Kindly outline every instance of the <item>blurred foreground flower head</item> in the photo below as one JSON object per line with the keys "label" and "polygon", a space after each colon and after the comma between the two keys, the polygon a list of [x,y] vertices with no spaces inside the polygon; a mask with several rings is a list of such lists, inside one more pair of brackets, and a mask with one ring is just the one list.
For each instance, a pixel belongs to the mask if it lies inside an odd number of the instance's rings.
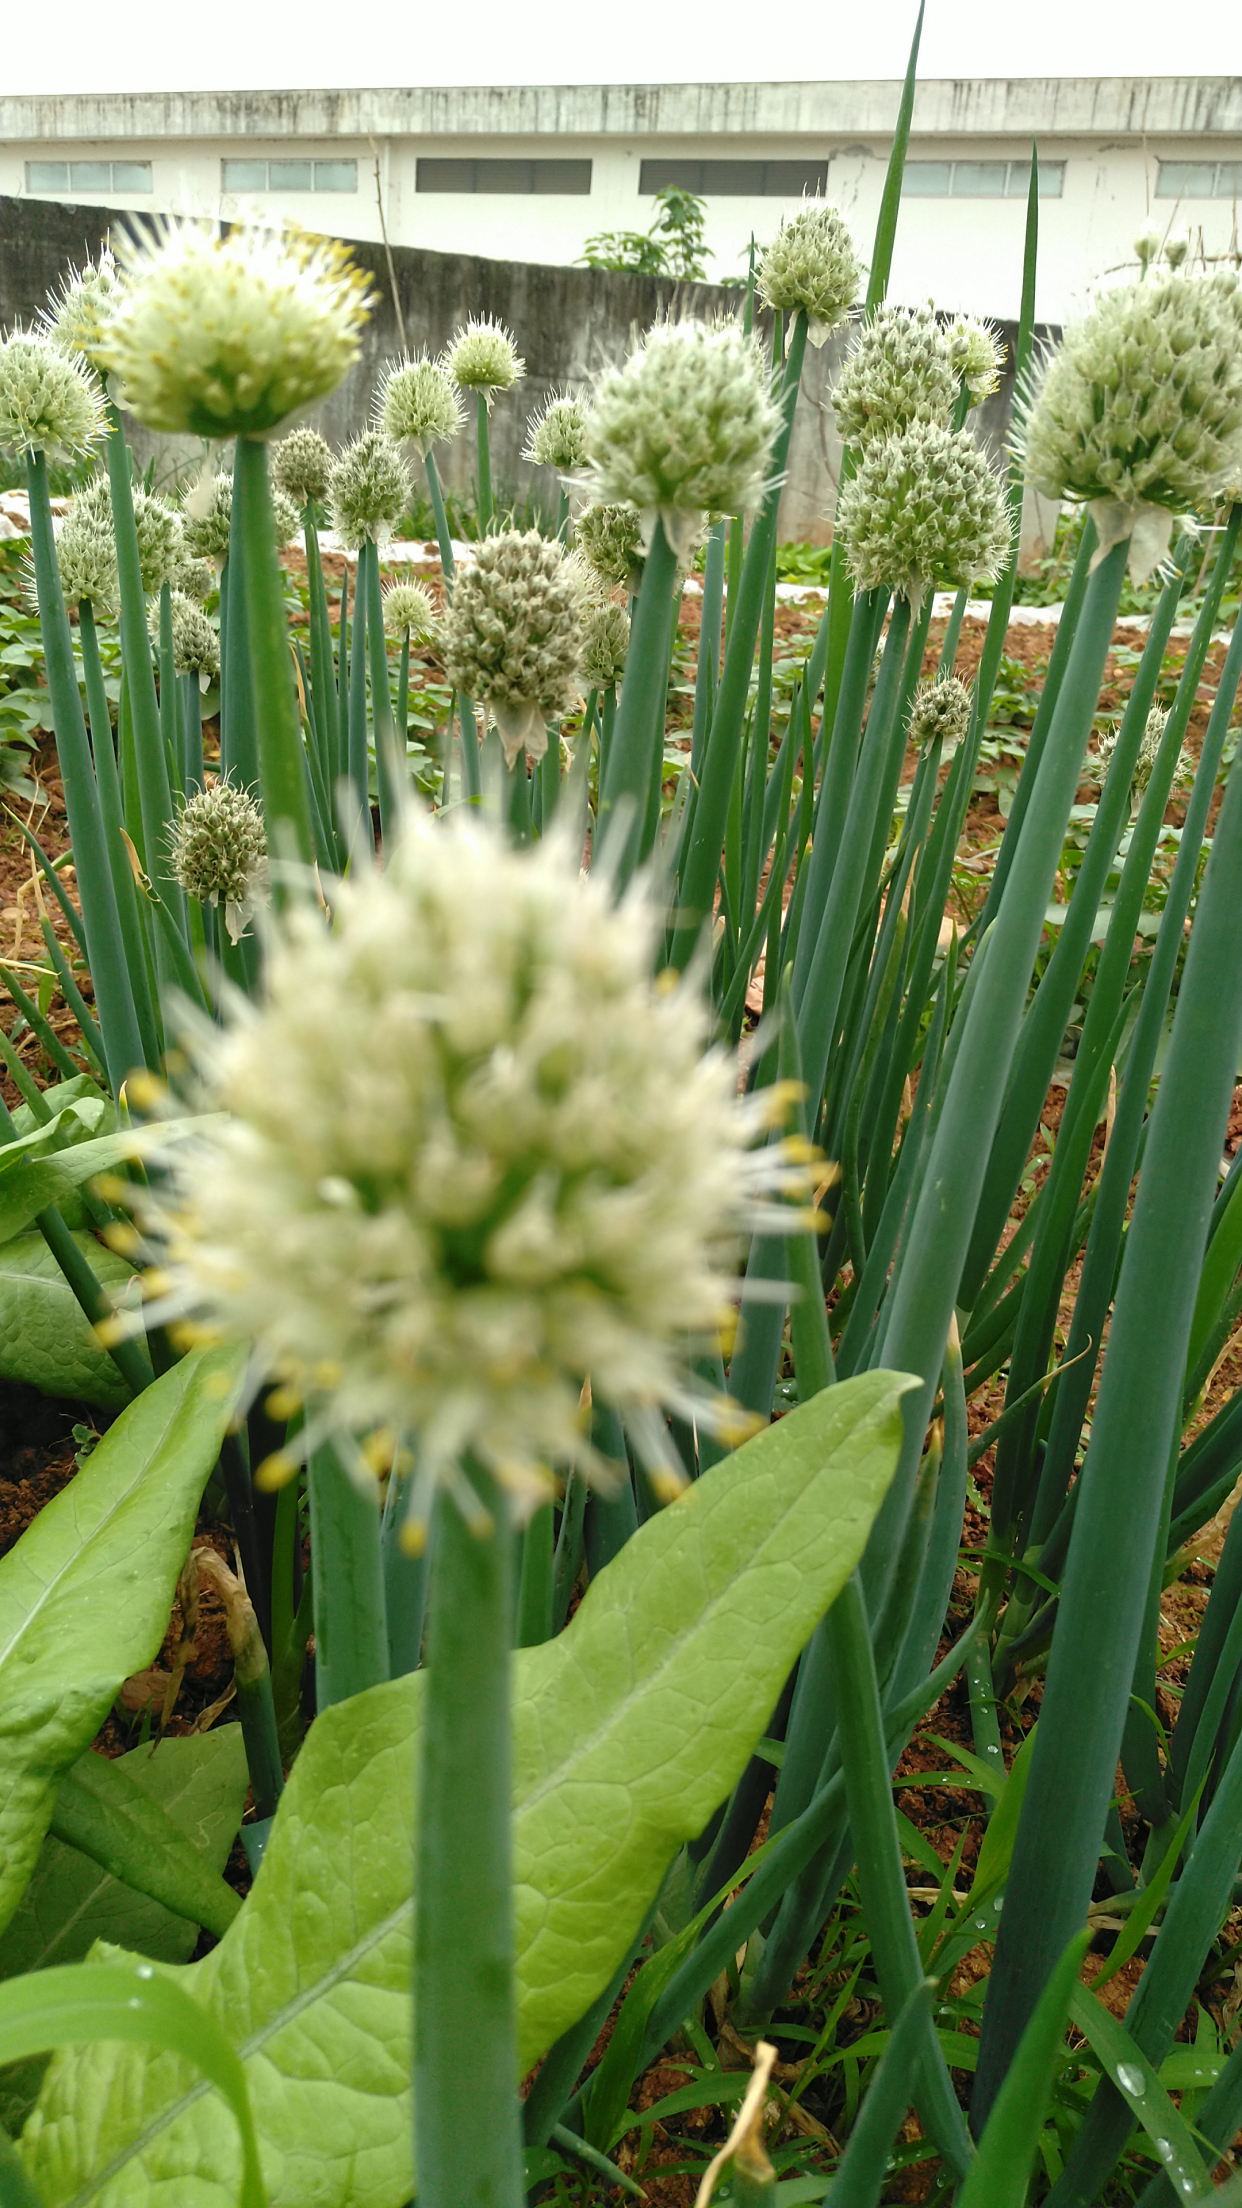
{"label": "blurred foreground flower head", "polygon": [[16,456],[37,452],[55,459],[78,460],[92,452],[102,440],[106,429],[105,409],[96,379],[81,359],[58,348],[45,335],[18,330],[0,342],[0,449]]}
{"label": "blurred foreground flower head", "polygon": [[758,345],[732,321],[714,325],[691,321],[656,324],[622,366],[606,370],[596,383],[585,436],[595,498],[603,502],[637,508],[648,543],[658,514],[673,552],[683,557],[699,538],[704,513],[733,514],[752,512],[762,498],[781,417],[768,389],[768,369]]}
{"label": "blurred foreground flower head", "polygon": [[122,402],[148,427],[209,437],[266,437],[294,414],[330,394],[356,359],[369,302],[365,277],[338,242],[293,231],[235,230],[224,236],[195,223],[168,223],[120,246],[124,276],[119,298],[103,332],[100,359],[117,378]]}
{"label": "blurred foreground flower head", "polygon": [[519,1514],[547,1497],[551,1468],[573,1463],[595,1473],[584,1385],[620,1409],[657,1482],[678,1480],[660,1408],[706,1415],[691,1393],[688,1357],[723,1321],[742,1231],[778,1215],[755,1199],[773,1186],[802,1195],[811,1175],[791,1144],[751,1147],[785,1101],[768,1089],[741,1100],[733,1059],[707,1047],[711,1021],[695,982],[652,979],[661,910],[638,886],[618,905],[607,881],[581,876],[576,850],[554,836],[521,852],[474,819],[440,823],[416,815],[386,868],[333,885],[333,927],[308,905],[287,910],[269,938],[266,1000],[193,1041],[206,1104],[221,1111],[193,1153],[169,1152],[176,1196],[164,1258],[179,1283],[165,1311],[193,1309],[211,1328],[252,1343],[261,1368],[306,1404],[299,1453],[330,1435],[360,1478],[385,1434],[415,1452],[411,1516],[425,1523],[435,1482],[461,1491],[460,1459],[471,1452],[512,1491]]}

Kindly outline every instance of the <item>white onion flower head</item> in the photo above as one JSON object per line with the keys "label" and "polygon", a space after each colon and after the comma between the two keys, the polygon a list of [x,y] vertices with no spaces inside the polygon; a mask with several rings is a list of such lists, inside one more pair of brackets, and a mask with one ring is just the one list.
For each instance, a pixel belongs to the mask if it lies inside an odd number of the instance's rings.
{"label": "white onion flower head", "polygon": [[[131,493],[142,589],[148,594],[159,590],[164,583],[171,582],[187,550],[180,517],[160,496],[134,488]],[[116,542],[110,481],[105,474],[95,477],[72,501],[68,519],[106,528]]]}
{"label": "white onion flower head", "polygon": [[948,756],[966,736],[972,712],[972,692],[968,685],[955,676],[948,676],[918,685],[912,701],[908,729],[908,740],[912,746],[925,751],[939,741],[942,757]]}
{"label": "white onion flower head", "polygon": [[805,204],[789,222],[782,224],[774,241],[761,255],[756,272],[756,287],[763,302],[774,311],[805,312],[808,319],[808,341],[818,348],[854,307],[862,275],[849,231],[836,209],[822,202]]}
{"label": "white onion flower head", "polygon": [[271,457],[271,481],[300,512],[311,502],[320,503],[326,499],[333,460],[332,450],[323,437],[313,429],[301,427],[292,431],[275,445]]}
{"label": "white onion flower head", "polygon": [[214,568],[208,560],[185,553],[175,562],[169,577],[172,588],[201,605],[217,587],[217,578]]}
{"label": "white onion flower head", "polygon": [[486,705],[499,731],[507,765],[512,766],[523,746],[533,760],[542,757],[547,747],[546,719],[568,707],[576,691],[587,604],[579,573],[558,541],[543,538],[538,531],[506,530],[479,541],[476,559],[459,573],[440,634],[445,669],[452,687]]}
{"label": "white onion flower head", "polygon": [[[205,692],[218,677],[220,670],[219,632],[196,601],[175,588],[170,593],[173,665],[177,675],[193,674],[197,676],[200,690]],[[153,605],[147,618],[153,635],[158,642],[160,624],[158,605]]]}
{"label": "white onion flower head", "polygon": [[[521,852],[477,821],[416,815],[382,873],[365,870],[334,886],[331,930],[309,906],[283,913],[269,937],[264,1000],[197,1041],[204,1102],[221,1112],[196,1146],[168,1153],[175,1191],[166,1262],[179,1286],[171,1300],[219,1333],[249,1343],[260,1367],[306,1403],[299,1453],[331,1435],[361,1480],[383,1436],[411,1441],[418,1466],[409,1511],[425,1525],[437,1483],[461,1496],[460,1463],[467,1452],[492,1470],[521,1516],[549,1495],[553,1467],[603,1472],[590,1447],[583,1387],[623,1411],[658,1480],[677,1482],[659,1409],[706,1410],[690,1396],[689,1355],[720,1326],[733,1285],[740,1231],[775,1212],[754,1202],[764,1188],[809,1189],[807,1164],[779,1146],[751,1147],[787,1101],[770,1091],[739,1099],[735,1061],[707,1047],[711,1023],[696,984],[652,978],[662,914],[639,889],[617,904],[610,884],[580,873],[577,851],[555,836]],[[269,1483],[293,1469],[288,1458],[263,1474]]]}
{"label": "white onion flower head", "polygon": [[267,842],[261,809],[252,794],[222,777],[190,793],[169,828],[170,870],[184,893],[214,907],[222,907],[229,936],[235,944],[245,934],[248,922],[265,897],[267,886]]}
{"label": "white onion flower head", "polygon": [[659,516],[672,551],[683,559],[701,532],[703,513],[750,513],[763,497],[780,423],[779,409],[769,393],[767,365],[759,345],[732,321],[714,325],[690,321],[655,325],[621,367],[605,370],[596,383],[587,428],[587,450],[596,500],[637,508],[647,544]]}
{"label": "white onion flower head", "polygon": [[445,367],[424,355],[404,359],[390,370],[378,394],[375,413],[376,426],[396,445],[412,447],[424,461],[433,445],[454,438],[464,426],[465,415],[457,389]]}
{"label": "white onion flower head", "polygon": [[403,580],[391,582],[382,592],[382,608],[385,631],[399,638],[408,635],[412,644],[417,646],[428,641],[435,633],[437,622],[435,606],[428,591],[416,581]]}
{"label": "white onion flower head", "polygon": [[106,523],[95,517],[76,515],[71,511],[56,532],[55,547],[65,605],[76,606],[88,600],[95,615],[112,616],[119,607],[119,586],[114,541]]}
{"label": "white onion flower head", "polygon": [[624,588],[631,592],[636,591],[641,580],[644,556],[639,515],[633,507],[619,504],[592,503],[574,521],[574,549],[602,584],[609,588]]}
{"label": "white onion flower head", "polygon": [[595,607],[588,615],[583,634],[583,646],[580,672],[583,680],[590,687],[605,689],[619,681],[624,669],[630,634],[630,620],[624,609],[610,603]]}
{"label": "white onion flower head", "polygon": [[483,393],[489,409],[497,391],[507,390],[525,375],[525,361],[518,355],[512,334],[494,318],[472,318],[457,332],[446,350],[443,364],[448,374],[458,386]]}
{"label": "white onion flower head", "polygon": [[365,277],[339,242],[294,231],[239,229],[222,236],[202,224],[169,222],[119,247],[125,274],[119,301],[105,328],[101,358],[117,381],[122,401],[147,427],[214,438],[236,436],[263,438],[334,390],[358,357],[360,333],[370,307]]}
{"label": "white onion flower head", "polygon": [[[184,545],[191,558],[211,560],[218,569],[229,553],[233,482],[231,475],[219,473],[212,480],[205,497],[194,497],[183,507],[181,516]],[[293,501],[274,483],[271,492],[276,544],[282,547],[299,534],[299,517]]]}
{"label": "white onion flower head", "polygon": [[934,423],[915,423],[899,433],[864,445],[856,474],[840,491],[835,521],[845,540],[848,563],[858,590],[884,587],[919,601],[925,587],[961,589],[998,574],[1012,547],[1012,527],[1002,484],[967,431],[953,432]]}
{"label": "white onion flower head", "polygon": [[586,459],[586,407],[580,398],[570,395],[552,395],[540,413],[530,416],[527,427],[527,442],[522,457],[531,464],[547,466],[561,472],[581,469]]}
{"label": "white onion flower head", "polygon": [[86,457],[98,447],[106,433],[106,412],[98,382],[83,360],[55,346],[47,335],[18,329],[0,343],[0,449],[16,455],[35,453],[70,461]]}
{"label": "white onion flower head", "polygon": [[104,247],[96,261],[68,274],[42,318],[52,344],[65,353],[80,356],[92,368],[102,373],[102,336],[119,297],[119,280],[113,252]]}
{"label": "white onion flower head", "polygon": [[967,393],[970,407],[976,406],[998,389],[1005,358],[1003,343],[995,329],[987,321],[961,314],[950,324],[946,333],[954,372]]}
{"label": "white onion flower head", "polygon": [[915,422],[948,426],[957,396],[958,376],[949,337],[929,307],[880,306],[864,320],[842,366],[831,400],[841,437],[854,447],[899,432]]}
{"label": "white onion flower head", "polygon": [[1130,574],[1141,580],[1167,552],[1174,516],[1184,511],[1205,515],[1213,510],[1220,486],[1242,459],[1242,291],[1231,274],[1202,279],[1176,275],[1130,284],[1105,293],[1048,358],[1022,431],[1027,474],[1046,496],[1087,503],[1096,525],[1100,557],[1117,542],[1130,538]]}
{"label": "white onion flower head", "polygon": [[366,541],[385,542],[410,501],[412,487],[408,469],[397,446],[380,432],[368,429],[355,438],[334,461],[329,480],[328,498],[333,530],[353,550]]}

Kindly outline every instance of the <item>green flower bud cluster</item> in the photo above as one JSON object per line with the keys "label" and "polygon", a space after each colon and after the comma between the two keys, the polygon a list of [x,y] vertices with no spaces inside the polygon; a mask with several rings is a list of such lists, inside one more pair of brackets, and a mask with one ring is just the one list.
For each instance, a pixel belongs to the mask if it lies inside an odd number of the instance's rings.
{"label": "green flower bud cluster", "polygon": [[326,499],[333,460],[332,449],[318,432],[306,427],[295,429],[275,446],[271,456],[271,476],[273,484],[302,512],[310,502],[321,502]]}
{"label": "green flower bud cluster", "polygon": [[217,577],[214,569],[208,560],[187,555],[175,562],[169,577],[172,588],[201,604],[217,589]]}
{"label": "green flower bud cluster", "polygon": [[378,431],[368,429],[351,442],[335,460],[330,473],[328,498],[333,530],[347,546],[355,550],[366,540],[383,541],[408,507],[412,493],[410,475],[398,448]]}
{"label": "green flower bud cluster", "polygon": [[[233,481],[231,476],[222,473],[215,476],[201,512],[195,510],[198,503],[196,494],[191,494],[182,514],[185,547],[192,557],[222,563],[229,551]],[[299,534],[299,518],[294,503],[277,487],[273,485],[271,493],[276,542],[279,547],[287,544]]]}
{"label": "green flower bud cluster", "polygon": [[417,646],[429,640],[436,630],[436,609],[428,591],[417,582],[405,580],[392,582],[382,593],[383,622],[386,632],[400,638],[408,634],[412,645]]}
{"label": "green flower bud cluster", "polygon": [[489,317],[471,319],[457,332],[446,351],[443,365],[449,377],[460,387],[485,392],[490,407],[492,393],[509,389],[525,375],[525,361],[518,356],[512,335],[502,324]]}
{"label": "green flower bud cluster", "polygon": [[1036,487],[1050,497],[1209,512],[1220,484],[1242,457],[1242,291],[1233,275],[1219,274],[1204,280],[1175,276],[1128,285],[1105,294],[1050,356],[1025,426],[1025,467]]}
{"label": "green flower bud cluster", "polygon": [[630,635],[630,620],[624,609],[609,603],[592,608],[585,622],[580,670],[583,682],[592,688],[605,689],[618,682],[623,672]]}
{"label": "green flower bud cluster", "polygon": [[542,412],[531,417],[527,426],[527,444],[522,457],[531,464],[548,466],[562,472],[580,469],[586,461],[586,410],[581,400],[572,396],[554,396],[549,399]]}
{"label": "green flower bud cluster", "polygon": [[40,453],[56,459],[77,460],[89,455],[102,441],[107,427],[103,399],[96,379],[84,362],[54,345],[45,334],[18,330],[0,343],[0,448],[13,454]]}
{"label": "green flower bud cluster", "polygon": [[231,939],[236,943],[265,884],[267,843],[262,813],[251,793],[221,778],[192,793],[181,808],[168,831],[172,875],[184,893],[212,906],[223,905]]}
{"label": "green flower bud cluster", "polygon": [[464,425],[465,415],[458,392],[444,366],[422,355],[414,359],[404,359],[390,370],[378,394],[375,412],[376,425],[393,444],[413,447],[424,460],[432,445],[455,437]]}
{"label": "green flower bud cluster", "polygon": [[643,557],[639,514],[629,505],[595,503],[585,508],[574,523],[574,546],[580,557],[606,587],[636,591],[641,580]]}
{"label": "green flower bud cluster", "polygon": [[953,432],[934,423],[914,423],[898,434],[865,444],[856,474],[840,491],[835,521],[845,540],[848,561],[857,590],[884,587],[918,600],[924,587],[968,588],[977,580],[996,577],[1012,549],[1012,527],[1000,481],[967,431]]}
{"label": "green flower bud cluster", "polygon": [[[149,594],[159,590],[164,583],[172,581],[186,548],[179,515],[161,498],[134,488],[132,498],[142,589]],[[115,538],[110,481],[106,476],[98,476],[71,502],[70,517],[102,528]]]}
{"label": "green flower bud cluster", "polygon": [[56,533],[56,552],[63,596],[67,607],[88,601],[96,614],[113,615],[119,606],[119,585],[114,539],[104,519],[82,509],[80,500],[76,500]]}
{"label": "green flower bud cluster", "polygon": [[42,319],[52,344],[65,353],[82,357],[90,367],[102,372],[103,333],[119,297],[119,282],[114,255],[105,247],[97,261],[69,274]]}
{"label": "green flower bud cluster", "polygon": [[909,743],[923,752],[938,742],[945,757],[955,749],[967,733],[972,711],[972,693],[968,685],[953,675],[918,685],[912,702],[908,730]]}
{"label": "green flower bud cluster", "polygon": [[622,367],[606,370],[596,383],[587,429],[587,450],[598,500],[635,507],[643,518],[647,541],[658,514],[672,549],[681,556],[696,539],[704,511],[732,514],[752,511],[762,498],[781,419],[769,391],[767,365],[759,345],[732,322],[710,325],[689,321],[656,325]]}
{"label": "green flower bud cluster", "polygon": [[[201,688],[204,692],[218,677],[220,669],[220,643],[217,629],[194,600],[176,589],[170,592],[173,662],[177,675],[196,674]],[[154,637],[158,640],[160,628],[159,607],[154,603],[149,614],[149,626]]]}
{"label": "green flower bud cluster", "polygon": [[772,310],[790,313],[802,310],[808,317],[808,340],[817,347],[846,316],[857,300],[861,273],[850,235],[837,210],[823,203],[809,203],[779,229],[776,239],[763,252],[756,271],[756,287],[763,302]]}
{"label": "green flower bud cluster", "polygon": [[123,402],[147,427],[210,437],[266,437],[291,415],[316,403],[335,389],[359,355],[359,336],[370,306],[365,277],[339,242],[302,233],[235,229],[224,236],[195,223],[167,223],[139,239],[125,238],[120,245],[125,280],[103,335],[101,362],[117,377]]}
{"label": "green flower bud cluster", "polygon": [[848,445],[861,446],[917,423],[948,425],[957,395],[958,374],[948,333],[942,329],[931,309],[880,306],[862,324],[840,372],[831,401],[840,434]]}
{"label": "green flower bud cluster", "polygon": [[978,405],[998,388],[1005,357],[1003,344],[992,327],[985,321],[970,316],[958,316],[949,326],[946,334],[955,375],[966,390],[971,408]]}
{"label": "green flower bud cluster", "polygon": [[444,662],[450,683],[462,693],[486,704],[498,726],[510,765],[524,742],[534,758],[546,749],[545,718],[564,709],[575,692],[586,607],[581,584],[558,542],[545,539],[536,531],[508,530],[481,540],[475,560],[457,573],[452,604],[441,627]]}

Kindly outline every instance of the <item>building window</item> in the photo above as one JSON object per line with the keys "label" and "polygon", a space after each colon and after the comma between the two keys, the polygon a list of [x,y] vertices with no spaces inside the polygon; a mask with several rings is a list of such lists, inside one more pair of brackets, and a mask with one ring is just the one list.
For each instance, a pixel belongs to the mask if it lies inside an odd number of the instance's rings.
{"label": "building window", "polygon": [[270,191],[309,192],[357,192],[357,163],[355,159],[259,158],[227,158],[222,161],[222,190],[231,195]]}
{"label": "building window", "polygon": [[[1025,200],[1029,190],[1030,165],[1027,160],[907,161],[903,173],[902,190],[904,196],[983,198],[1012,198]],[[1062,197],[1065,162],[1039,162],[1038,197]]]}
{"label": "building window", "polygon": [[592,163],[590,159],[514,158],[418,158],[416,173],[416,191],[426,193],[586,196],[592,191]]}
{"label": "building window", "polygon": [[1158,199],[1206,198],[1235,199],[1242,195],[1242,160],[1185,162],[1160,160],[1155,195]]}
{"label": "building window", "polygon": [[86,161],[34,161],[26,163],[26,183],[28,192],[36,194],[66,194],[73,192],[112,194],[136,192],[147,193],[152,190],[152,167],[149,161],[119,160],[90,160]]}
{"label": "building window", "polygon": [[639,194],[647,197],[669,186],[703,196],[768,197],[798,198],[823,195],[827,184],[828,157],[797,160],[714,160],[646,159],[640,163]]}

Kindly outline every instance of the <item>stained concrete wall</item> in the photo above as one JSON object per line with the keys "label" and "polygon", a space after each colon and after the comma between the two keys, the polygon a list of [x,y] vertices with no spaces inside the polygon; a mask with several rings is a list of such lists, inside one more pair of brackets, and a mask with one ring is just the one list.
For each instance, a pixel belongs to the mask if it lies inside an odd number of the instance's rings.
{"label": "stained concrete wall", "polygon": [[[636,333],[661,316],[736,312],[738,293],[715,285],[666,283],[626,274],[393,247],[396,302],[383,247],[362,243],[351,248],[370,276],[374,301],[359,360],[341,386],[312,419],[333,444],[341,444],[365,425],[386,363],[405,345],[437,352],[467,317],[490,313],[513,330],[526,364],[526,380],[497,401],[492,418],[493,475],[499,492],[535,496],[554,509],[557,485],[550,471],[533,469],[521,460],[528,418],[552,392],[582,385],[604,364],[624,357]],[[0,322],[6,329],[35,317],[68,268],[95,254],[109,233],[109,211],[50,201],[0,198]],[[846,340],[840,332],[819,351],[809,351],[795,422],[779,524],[782,539],[827,541],[841,453],[828,398]],[[1001,389],[971,417],[978,436],[999,457],[1008,425],[1013,380],[1008,372]],[[466,434],[438,455],[444,481],[453,490],[469,490],[474,470],[473,438]],[[197,458],[198,443],[150,439],[135,428],[134,441],[141,454],[157,449],[162,471],[172,460]],[[1001,325],[1011,360],[1014,326]]]}

